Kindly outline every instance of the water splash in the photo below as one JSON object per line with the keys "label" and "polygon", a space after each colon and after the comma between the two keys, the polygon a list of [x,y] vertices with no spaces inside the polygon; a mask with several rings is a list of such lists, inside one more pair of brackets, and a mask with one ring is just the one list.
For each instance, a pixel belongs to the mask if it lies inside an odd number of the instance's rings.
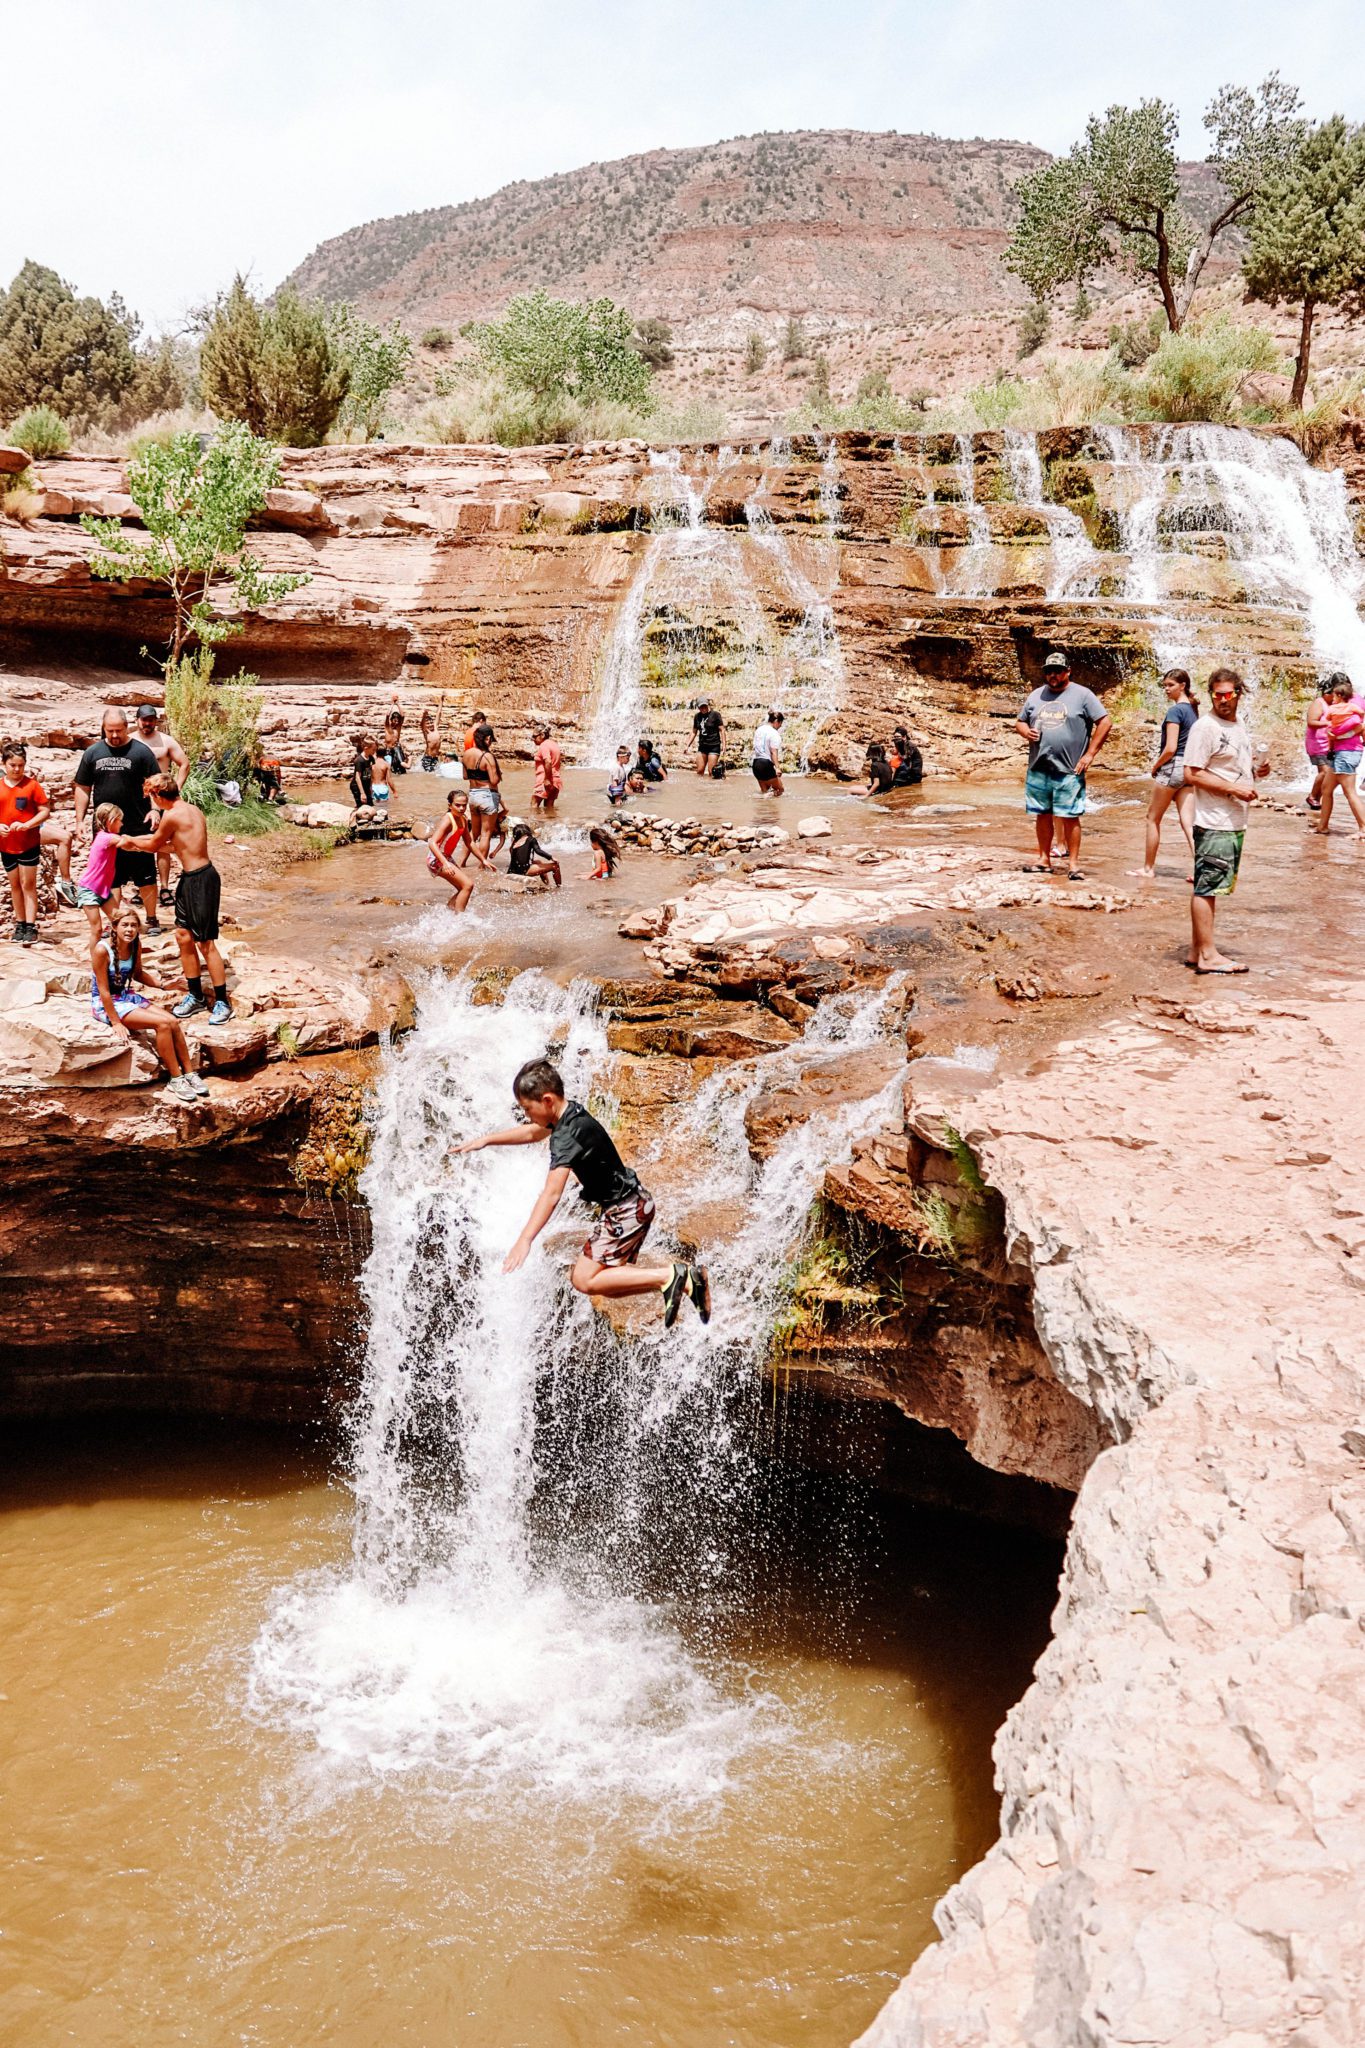
{"label": "water splash", "polygon": [[[256,1714],[292,1727],[350,1776],[419,1772],[463,1796],[643,1803],[654,1825],[719,1797],[742,1756],[797,1738],[773,1700],[750,1689],[743,1669],[688,1648],[659,1592],[724,1582],[726,1514],[746,1502],[761,1370],[787,1246],[798,1235],[826,1162],[885,1116],[891,1097],[826,1113],[787,1137],[763,1167],[751,1169],[734,1121],[770,1070],[755,1060],[726,1104],[719,1144],[700,1121],[679,1132],[691,1186],[709,1198],[728,1188],[747,1205],[739,1228],[711,1257],[717,1311],[708,1330],[690,1315],[669,1333],[656,1318],[635,1336],[617,1336],[563,1279],[583,1226],[573,1218],[510,1277],[499,1268],[544,1179],[545,1151],[538,1145],[448,1159],[452,1143],[505,1117],[511,1075],[521,1060],[553,1048],[571,1091],[586,1099],[606,1063],[605,1038],[585,986],[561,991],[536,972],[517,978],[500,1004],[484,1002],[468,977],[422,990],[415,1029],[389,1055],[376,1098],[372,1156],[362,1184],[373,1218],[373,1246],[363,1277],[369,1341],[352,1458],[357,1527],[351,1563],[298,1581],[280,1593],[254,1650],[248,1696]],[[833,1044],[876,1029],[886,996],[823,1011],[812,1037]]]}

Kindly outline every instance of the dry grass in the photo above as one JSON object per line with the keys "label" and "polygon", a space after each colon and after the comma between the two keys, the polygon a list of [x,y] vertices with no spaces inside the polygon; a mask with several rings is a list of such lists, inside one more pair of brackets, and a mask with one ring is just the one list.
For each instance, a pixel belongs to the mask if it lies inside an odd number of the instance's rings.
{"label": "dry grass", "polygon": [[11,485],[0,493],[0,517],[12,522],[25,525],[40,516],[45,499],[22,481]]}

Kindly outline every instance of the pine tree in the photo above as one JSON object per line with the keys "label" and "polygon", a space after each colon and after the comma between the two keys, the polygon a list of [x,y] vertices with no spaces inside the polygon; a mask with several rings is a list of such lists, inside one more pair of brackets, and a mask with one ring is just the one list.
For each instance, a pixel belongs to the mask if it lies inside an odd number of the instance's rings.
{"label": "pine tree", "polygon": [[1337,115],[1308,135],[1288,167],[1266,182],[1257,207],[1244,266],[1245,285],[1252,296],[1268,304],[1297,304],[1301,307],[1299,343],[1290,403],[1301,409],[1306,392],[1315,314],[1319,306],[1358,305],[1365,294],[1365,133]]}
{"label": "pine tree", "polygon": [[200,379],[206,404],[221,418],[244,421],[254,435],[285,445],[319,446],[337,418],[349,386],[349,373],[336,345],[324,310],[300,299],[292,289],[281,290],[272,308],[259,306],[240,275],[214,309],[201,349]]}
{"label": "pine tree", "polygon": [[76,430],[115,425],[139,371],[134,344],[139,327],[116,298],[108,307],[95,297],[79,298],[52,269],[27,260],[0,299],[0,422],[33,406],[48,406]]}

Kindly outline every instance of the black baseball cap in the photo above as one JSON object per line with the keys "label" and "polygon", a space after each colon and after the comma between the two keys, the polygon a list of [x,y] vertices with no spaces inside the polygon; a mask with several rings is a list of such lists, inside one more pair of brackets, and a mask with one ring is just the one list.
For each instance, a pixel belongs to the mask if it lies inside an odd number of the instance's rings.
{"label": "black baseball cap", "polygon": [[1043,665],[1045,671],[1069,670],[1070,666],[1068,655],[1059,650],[1054,650],[1045,657]]}
{"label": "black baseball cap", "polygon": [[140,719],[149,717],[155,719],[159,717],[159,707],[149,704],[143,704],[138,707],[136,716]]}

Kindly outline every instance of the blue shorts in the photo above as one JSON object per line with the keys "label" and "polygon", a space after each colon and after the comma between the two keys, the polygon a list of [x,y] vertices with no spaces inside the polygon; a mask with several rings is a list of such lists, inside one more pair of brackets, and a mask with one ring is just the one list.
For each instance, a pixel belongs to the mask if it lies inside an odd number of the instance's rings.
{"label": "blue shorts", "polygon": [[1029,814],[1051,814],[1065,818],[1079,817],[1084,813],[1086,797],[1084,778],[1074,773],[1059,776],[1032,768],[1025,775],[1025,807]]}
{"label": "blue shorts", "polygon": [[1362,750],[1334,751],[1325,757],[1325,765],[1335,774],[1344,776],[1354,775],[1359,768],[1362,760]]}

